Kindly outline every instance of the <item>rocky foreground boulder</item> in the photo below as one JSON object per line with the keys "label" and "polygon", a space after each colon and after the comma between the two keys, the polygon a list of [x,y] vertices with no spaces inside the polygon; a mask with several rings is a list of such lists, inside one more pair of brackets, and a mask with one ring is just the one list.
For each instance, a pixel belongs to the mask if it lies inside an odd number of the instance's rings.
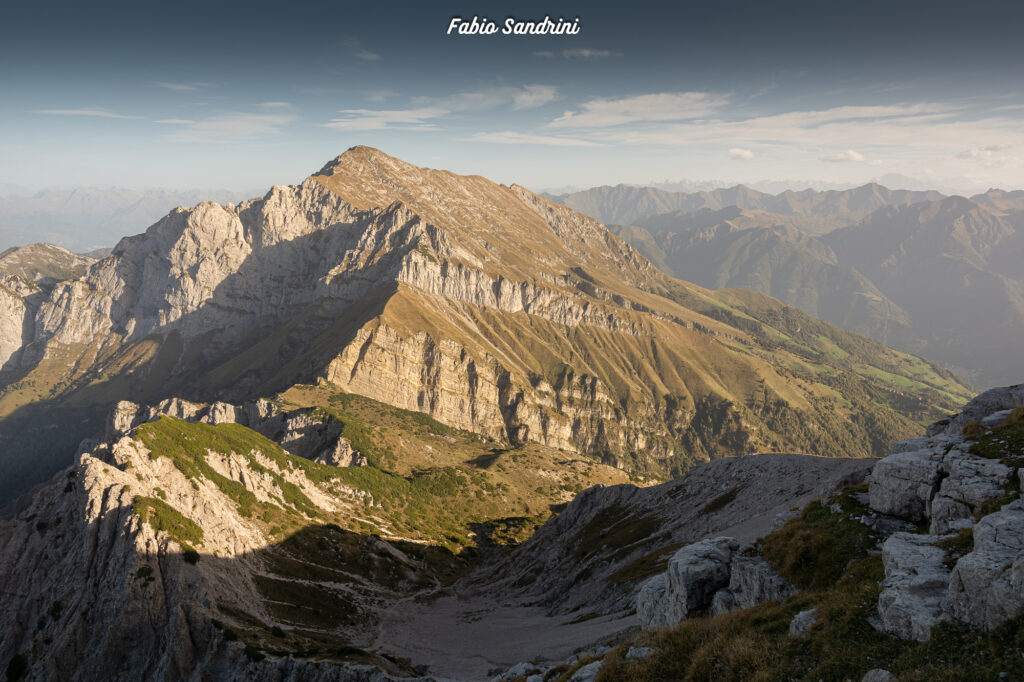
{"label": "rocky foreground boulder", "polygon": [[1024,611],[1024,501],[1020,500],[1022,466],[1024,461],[1024,384],[987,391],[968,403],[962,412],[929,428],[925,436],[897,443],[870,475],[869,504],[875,512],[928,526],[928,533],[895,533],[884,543],[883,556],[886,576],[879,599],[879,616],[883,629],[902,638],[927,640],[935,623],[952,620],[988,631]]}
{"label": "rocky foreground boulder", "polygon": [[741,545],[735,538],[719,537],[699,541],[678,550],[668,562],[668,570],[649,579],[641,587],[637,597],[637,614],[642,628],[673,627],[695,613],[708,611],[715,615],[769,601],[784,599],[795,591],[763,557],[758,556],[753,545]]}

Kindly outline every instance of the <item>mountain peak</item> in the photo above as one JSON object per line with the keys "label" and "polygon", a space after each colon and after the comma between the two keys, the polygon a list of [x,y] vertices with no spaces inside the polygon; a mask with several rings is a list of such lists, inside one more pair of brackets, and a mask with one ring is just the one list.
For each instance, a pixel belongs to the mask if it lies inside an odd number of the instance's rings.
{"label": "mountain peak", "polygon": [[[577,266],[588,264],[603,272],[632,273],[636,267],[635,254],[605,247],[606,240],[615,240],[603,226],[566,208],[549,203],[524,188],[503,186],[479,175],[461,175],[448,171],[420,167],[390,156],[374,148],[361,146],[350,149],[325,166],[322,171],[309,179],[360,210],[371,211],[399,204],[445,235],[444,239],[457,246],[448,256],[452,260],[476,266],[486,265],[486,272],[520,281],[531,280],[542,274],[557,277]],[[538,260],[531,254],[545,254]]]}
{"label": "mountain peak", "polygon": [[376,166],[381,164],[396,165],[410,165],[376,148],[363,145],[355,145],[325,164],[314,176],[331,176],[337,173],[346,171],[355,172],[371,166]]}

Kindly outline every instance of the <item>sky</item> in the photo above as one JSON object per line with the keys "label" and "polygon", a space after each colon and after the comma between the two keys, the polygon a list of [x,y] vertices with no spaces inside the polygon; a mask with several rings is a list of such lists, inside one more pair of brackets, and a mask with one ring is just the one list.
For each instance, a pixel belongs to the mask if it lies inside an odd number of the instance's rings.
{"label": "sky", "polygon": [[[739,182],[778,180],[855,185],[900,174],[930,185],[969,189],[1024,187],[1024,3],[1012,2],[622,2],[333,2],[90,2],[58,2],[5,5],[0,33],[0,182],[29,187],[99,185],[265,191],[271,184],[295,184],[352,145],[366,144],[419,165],[481,175],[534,189],[687,179]],[[547,17],[579,22],[576,35],[501,35],[506,19],[540,21]],[[493,35],[446,34],[453,17],[474,18],[494,20],[500,31]]]}

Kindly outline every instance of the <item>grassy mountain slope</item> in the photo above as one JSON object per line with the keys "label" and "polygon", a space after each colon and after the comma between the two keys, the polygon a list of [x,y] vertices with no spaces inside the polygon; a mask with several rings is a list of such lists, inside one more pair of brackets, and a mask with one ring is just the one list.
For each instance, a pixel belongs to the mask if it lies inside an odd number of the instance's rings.
{"label": "grassy mountain slope", "polygon": [[863,272],[885,294],[907,312],[916,335],[926,341],[920,353],[951,366],[970,368],[978,384],[985,386],[1022,380],[1018,349],[1006,340],[1019,338],[1024,329],[1024,268],[1020,265],[1024,250],[1024,236],[1009,218],[962,197],[952,197],[942,201],[877,211],[862,223],[829,234],[823,240],[833,248],[842,263]]}
{"label": "grassy mountain slope", "polygon": [[776,214],[733,207],[718,211],[678,212],[642,219],[637,226],[616,228],[616,232],[666,272],[710,288],[747,288],[774,296],[814,316],[855,332],[895,345],[911,346],[907,315],[882,293],[863,275],[852,267],[841,265],[829,247],[794,226],[790,218]]}

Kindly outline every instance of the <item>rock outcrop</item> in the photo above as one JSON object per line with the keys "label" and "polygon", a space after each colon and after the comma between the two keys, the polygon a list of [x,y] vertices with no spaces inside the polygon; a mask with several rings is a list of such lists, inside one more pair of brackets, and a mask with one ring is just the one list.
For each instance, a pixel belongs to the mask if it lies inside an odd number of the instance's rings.
{"label": "rock outcrop", "polygon": [[[936,621],[953,620],[987,631],[1024,611],[1024,532],[1024,505],[1020,498],[1020,477],[1024,456],[1018,444],[1021,424],[1014,416],[1024,402],[1024,385],[988,390],[967,404],[962,412],[929,428],[926,436],[895,444],[890,455],[878,463],[871,475],[869,495],[872,510],[914,522],[929,522],[930,535],[897,532],[888,539],[882,549],[886,576],[879,599],[879,616],[884,630],[908,639],[927,640]],[[964,539],[974,546],[962,548]]]}
{"label": "rock outcrop", "polygon": [[974,549],[959,560],[954,567],[948,587],[950,606],[953,617],[980,629],[991,630],[1003,622],[1024,612],[1024,502],[1018,499],[997,512],[984,517],[973,528]]}
{"label": "rock outcrop", "polygon": [[[364,500],[329,481],[309,479],[301,469],[269,451],[207,451],[202,462],[174,459],[173,451],[156,453],[147,448],[139,429],[168,412],[191,416],[259,413],[259,405],[252,409],[199,406],[183,401],[168,401],[151,410],[122,401],[109,419],[111,439],[89,445],[76,464],[35,492],[31,504],[15,518],[0,521],[0,591],[5,595],[0,614],[0,662],[24,661],[29,680],[178,679],[328,680],[344,682],[382,682],[409,675],[383,659],[369,666],[267,655],[259,650],[285,641],[302,646],[303,638],[366,646],[376,616],[390,604],[433,583],[429,567],[384,540],[372,537],[355,543],[336,526],[318,526],[315,520],[332,514],[367,513]],[[283,547],[247,508],[262,503],[280,518],[299,520],[308,527]],[[295,626],[296,622],[320,623],[324,616],[303,615],[301,604],[311,602],[331,616],[330,626]],[[329,569],[301,551],[305,542],[330,555],[336,565]],[[351,573],[363,561],[361,576]],[[304,602],[295,590],[309,592]],[[291,605],[281,611],[281,599]]]}
{"label": "rock outcrop", "polygon": [[282,412],[273,403],[262,399],[239,405],[218,401],[207,406],[172,397],[152,407],[143,406],[127,401],[118,402],[108,417],[104,436],[108,440],[129,435],[136,426],[166,416],[192,422],[200,422],[212,425],[234,423],[247,427],[277,442],[292,454],[333,466],[367,466],[367,460],[342,434],[345,425],[324,411],[310,408]]}
{"label": "rock outcrop", "polygon": [[696,613],[708,611],[715,615],[741,608],[748,608],[767,601],[784,600],[796,590],[781,578],[766,560],[756,554],[753,545],[742,546],[735,538],[719,537],[699,541],[677,551],[669,561],[666,573],[654,576],[641,586],[636,603],[638,617],[642,628],[671,628]]}
{"label": "rock outcrop", "polygon": [[807,637],[817,620],[817,608],[813,608],[797,613],[789,624],[789,635],[797,637]]}
{"label": "rock outcrop", "polygon": [[927,640],[933,625],[947,616],[949,609],[947,593],[950,579],[950,571],[944,564],[947,552],[935,545],[939,538],[934,536],[905,533],[895,533],[884,543],[882,553],[885,576],[879,598],[879,616],[884,629],[890,633],[906,639]]}

